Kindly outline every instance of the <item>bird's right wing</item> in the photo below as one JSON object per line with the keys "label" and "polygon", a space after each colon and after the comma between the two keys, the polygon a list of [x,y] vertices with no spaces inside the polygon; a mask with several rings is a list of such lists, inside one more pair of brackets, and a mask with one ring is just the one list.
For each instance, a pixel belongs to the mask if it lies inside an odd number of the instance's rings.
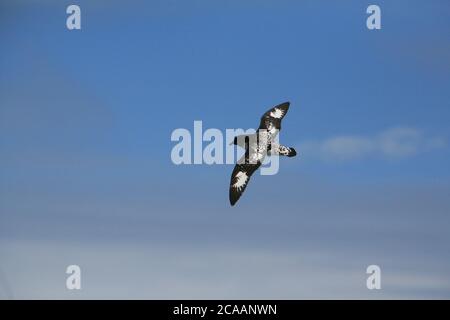
{"label": "bird's right wing", "polygon": [[289,108],[290,103],[289,102],[285,102],[285,103],[280,104],[267,111],[261,118],[259,129],[263,129],[268,130],[271,126],[279,130],[281,129],[281,121],[287,113]]}
{"label": "bird's right wing", "polygon": [[242,164],[241,162],[242,158],[235,166],[233,171],[231,177],[229,192],[229,199],[232,206],[237,202],[246,188],[252,174],[260,167],[261,164],[258,160],[258,163],[245,163],[245,159]]}

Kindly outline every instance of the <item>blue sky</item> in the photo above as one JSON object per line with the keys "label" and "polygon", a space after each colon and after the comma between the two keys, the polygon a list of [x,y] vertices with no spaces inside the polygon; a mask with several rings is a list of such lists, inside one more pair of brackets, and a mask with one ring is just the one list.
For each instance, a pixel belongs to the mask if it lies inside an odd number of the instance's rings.
{"label": "blue sky", "polygon": [[[72,1],[3,1],[0,7],[0,204],[0,295],[5,298],[450,298],[449,252],[450,204],[449,136],[450,100],[450,6],[447,1],[377,1],[382,11],[382,30],[369,31],[366,27],[368,1],[263,1],[96,1],[76,1],[82,12],[82,31],[67,31],[65,9]],[[274,176],[255,176],[236,207],[228,206],[228,186],[232,165],[174,166],[170,160],[171,132],[177,128],[193,129],[193,120],[202,120],[204,128],[248,128],[258,126],[260,115],[273,105],[290,100],[290,112],[284,120],[281,141],[296,148],[300,156],[281,160],[280,172]],[[76,293],[65,290],[65,266],[79,263],[83,273],[83,289]],[[374,263],[382,268],[382,290],[376,292],[365,289],[365,268]]]}

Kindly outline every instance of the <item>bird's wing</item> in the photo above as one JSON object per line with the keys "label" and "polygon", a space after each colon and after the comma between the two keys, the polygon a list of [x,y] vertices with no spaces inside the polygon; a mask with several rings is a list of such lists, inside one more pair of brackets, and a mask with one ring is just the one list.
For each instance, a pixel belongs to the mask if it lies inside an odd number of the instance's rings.
{"label": "bird's wing", "polygon": [[254,163],[245,163],[242,159],[236,164],[232,173],[231,178],[229,192],[229,199],[232,206],[237,202],[246,188],[252,174],[259,168],[261,164],[260,162]]}
{"label": "bird's wing", "polygon": [[280,104],[267,111],[261,118],[259,129],[264,129],[269,130],[270,126],[274,127],[279,130],[281,129],[281,121],[287,113],[289,108],[290,103],[289,102],[285,102],[285,103]]}

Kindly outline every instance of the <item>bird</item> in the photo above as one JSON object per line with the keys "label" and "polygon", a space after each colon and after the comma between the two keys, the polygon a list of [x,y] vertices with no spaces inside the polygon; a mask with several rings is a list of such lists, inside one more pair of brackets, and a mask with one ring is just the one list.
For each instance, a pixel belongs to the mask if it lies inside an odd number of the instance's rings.
{"label": "bird", "polygon": [[234,206],[245,190],[253,173],[261,166],[266,155],[281,155],[289,157],[293,157],[297,155],[296,150],[292,147],[287,147],[274,142],[281,128],[281,122],[289,110],[290,102],[285,102],[276,106],[265,112],[261,118],[259,127],[254,134],[242,135],[234,137],[232,144],[237,145],[245,149],[245,153],[236,164],[232,172],[231,177],[229,191],[229,199],[231,206]]}

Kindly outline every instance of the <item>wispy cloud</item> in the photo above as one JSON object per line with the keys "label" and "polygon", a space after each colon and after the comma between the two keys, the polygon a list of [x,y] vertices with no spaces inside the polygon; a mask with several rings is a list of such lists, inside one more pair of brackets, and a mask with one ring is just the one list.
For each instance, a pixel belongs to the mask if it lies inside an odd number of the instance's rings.
{"label": "wispy cloud", "polygon": [[418,129],[409,127],[393,127],[372,135],[365,136],[359,135],[339,135],[322,140],[308,141],[301,143],[301,150],[306,154],[321,158],[325,160],[337,160],[342,161],[359,159],[374,156],[388,158],[396,158],[409,157],[423,152],[446,147],[447,143],[445,138],[428,136]]}

